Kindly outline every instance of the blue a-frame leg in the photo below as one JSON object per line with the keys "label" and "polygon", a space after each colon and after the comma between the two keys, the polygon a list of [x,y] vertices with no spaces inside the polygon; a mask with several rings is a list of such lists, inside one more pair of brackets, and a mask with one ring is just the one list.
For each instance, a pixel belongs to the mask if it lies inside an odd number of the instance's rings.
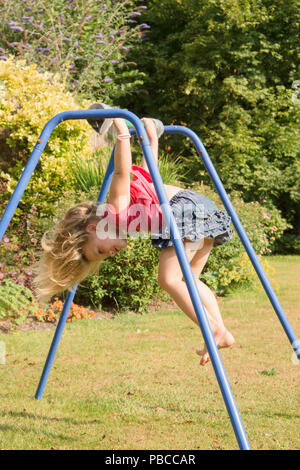
{"label": "blue a-frame leg", "polygon": [[[251,449],[228,380],[220,355],[214,339],[190,265],[175,221],[159,171],[155,162],[147,134],[139,118],[131,112],[118,109],[112,110],[105,110],[70,111],[58,114],[47,123],[42,132],[3,215],[0,222],[0,242],[3,236],[43,151],[53,130],[60,122],[73,119],[110,118],[120,117],[129,120],[133,125],[137,133],[150,172],[165,219],[170,221],[170,230],[175,249],[197,317],[227,409],[240,448],[244,450]],[[165,133],[181,133],[191,138],[231,218],[239,236],[265,289],[288,337],[299,359],[300,359],[300,345],[263,269],[242,225],[234,209],[219,177],[200,139],[193,131],[181,126],[165,126]],[[68,315],[69,310],[75,294],[77,286],[73,286],[72,292],[68,293],[65,303],[49,352],[35,397],[37,399],[41,399],[55,355]],[[108,191],[114,168],[112,154],[97,201],[104,202]]]}

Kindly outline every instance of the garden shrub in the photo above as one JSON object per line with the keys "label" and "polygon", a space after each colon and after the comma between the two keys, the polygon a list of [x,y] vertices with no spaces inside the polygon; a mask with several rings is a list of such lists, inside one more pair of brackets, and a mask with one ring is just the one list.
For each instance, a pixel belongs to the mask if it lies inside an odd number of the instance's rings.
{"label": "garden shrub", "polygon": [[138,71],[134,61],[127,61],[127,54],[134,45],[141,42],[147,31],[148,26],[143,23],[143,10],[148,7],[139,4],[134,13],[132,0],[108,0],[104,3],[97,0],[54,0],[46,5],[44,0],[2,0],[0,7],[0,15],[2,20],[0,26],[0,48],[2,61],[10,54],[20,58],[25,59],[28,64],[35,63],[41,71],[47,71],[58,74],[65,79],[67,89],[82,96],[103,101],[117,103],[119,97],[133,93],[142,82],[143,74]]}
{"label": "garden shrub", "polygon": [[[258,279],[251,262],[239,237],[233,226],[234,232],[234,236],[224,244],[218,247],[213,248],[203,273],[201,277],[209,286],[220,294],[225,294],[237,288],[252,287],[257,283]],[[242,198],[241,193],[235,191],[230,194],[231,201],[238,215],[254,249],[265,269],[270,271],[266,256],[271,253],[275,243],[289,226],[286,221],[281,215],[279,210],[275,208],[270,209],[265,207],[257,202],[251,202],[245,203]],[[193,189],[203,194],[208,197],[216,203],[219,209],[223,209],[224,207],[216,191],[207,186],[200,186],[194,185]]]}
{"label": "garden shrub", "polygon": [[[18,153],[18,161],[11,161],[12,165],[7,173],[1,172],[2,190],[0,194],[1,207],[5,207],[16,185],[26,163],[43,127],[52,117],[61,112],[69,110],[75,110],[79,108],[78,104],[70,93],[66,92],[64,84],[57,81],[57,77],[46,72],[42,73],[38,72],[36,65],[27,65],[23,60],[15,61],[11,58],[6,61],[0,61],[0,81],[5,87],[5,92],[0,102],[0,128],[9,129],[10,133],[7,142],[11,149],[12,156],[16,147],[22,150],[22,154]],[[16,211],[12,223],[18,222],[23,211],[29,213],[33,210],[38,218],[46,218],[54,214],[56,201],[67,189],[72,187],[73,181],[72,175],[67,166],[67,161],[71,159],[73,152],[80,154],[82,158],[89,155],[92,150],[89,141],[91,129],[85,120],[63,122],[56,127],[53,132]],[[0,156],[0,158],[10,159],[10,155]],[[84,106],[88,107],[89,103],[85,101]]]}
{"label": "garden shrub", "polygon": [[[74,183],[74,187],[86,193],[93,187],[97,187],[100,190],[104,177],[111,153],[111,148],[106,147],[96,151],[87,158],[83,159],[74,152],[71,160],[68,164],[69,169],[73,177]],[[158,163],[158,167],[163,181],[166,184],[176,185],[180,184],[179,180],[183,176],[178,163],[180,157],[169,158],[164,152],[160,152]],[[138,144],[132,146],[132,156],[133,164],[139,165],[141,164],[142,154],[140,145]]]}
{"label": "garden shrub", "polygon": [[276,242],[275,249],[275,253],[286,254],[295,254],[299,255],[300,253],[300,237],[299,228],[297,234],[293,233],[284,233],[282,237],[278,240]]}
{"label": "garden shrub", "polygon": [[[242,191],[245,202],[259,201],[278,208],[285,219],[296,228],[299,217],[300,207],[300,174],[299,155],[300,137],[299,74],[300,65],[299,42],[300,9],[298,0],[233,0],[164,0],[162,9],[160,0],[148,0],[144,19],[151,27],[148,41],[130,53],[131,57],[138,65],[139,69],[146,73],[143,86],[144,92],[123,100],[124,104],[148,115],[159,118],[166,124],[170,123],[187,125],[197,133],[205,145],[228,192],[235,190]],[[183,153],[188,157],[181,166],[188,171],[189,182],[204,180],[205,184],[210,184],[209,176],[195,154],[192,141],[172,135],[162,141],[162,145],[168,144],[172,151]],[[294,249],[296,238],[284,237],[282,242],[287,241],[287,250]],[[299,228],[289,234],[300,237]]]}
{"label": "garden shrub", "polygon": [[31,291],[23,285],[15,283],[10,279],[4,279],[0,287],[0,319],[5,320],[9,319],[10,320],[17,324],[20,324],[24,322],[29,314],[33,314],[37,307],[37,303]]}
{"label": "garden shrub", "polygon": [[[179,186],[183,183],[179,182],[184,178],[185,174],[182,170],[180,164],[181,158],[178,154],[177,156],[173,155],[169,155],[165,152],[160,150],[159,153],[158,166],[162,180],[166,184]],[[138,166],[140,163],[140,153],[138,157]]]}
{"label": "garden shrub", "polygon": [[100,190],[105,174],[106,169],[108,164],[109,158],[111,151],[109,148],[102,148],[97,150],[87,158],[82,159],[80,155],[74,152],[71,160],[68,164],[69,170],[73,177],[74,184],[74,188],[78,189],[86,193],[88,193],[90,189],[94,187]]}
{"label": "garden shrub", "polygon": [[150,239],[146,239],[140,238],[136,240],[129,238],[127,249],[122,251],[114,257],[104,260],[100,268],[99,273],[88,278],[79,286],[78,295],[79,299],[98,308],[105,307],[112,307],[120,311],[128,309],[138,312],[145,312],[151,299],[161,291],[157,283],[157,271],[159,255],[158,251],[152,248]]}
{"label": "garden shrub", "polygon": [[34,244],[37,244],[38,240],[36,238],[32,239],[32,246],[28,246],[28,240],[22,240],[22,234],[19,230],[24,229],[23,221],[24,217],[23,217],[18,228],[18,231],[10,238],[6,236],[4,237],[0,246],[0,286],[5,279],[9,279],[13,281],[17,284],[21,284],[30,289],[32,288],[33,273],[31,267],[31,266],[36,260]]}

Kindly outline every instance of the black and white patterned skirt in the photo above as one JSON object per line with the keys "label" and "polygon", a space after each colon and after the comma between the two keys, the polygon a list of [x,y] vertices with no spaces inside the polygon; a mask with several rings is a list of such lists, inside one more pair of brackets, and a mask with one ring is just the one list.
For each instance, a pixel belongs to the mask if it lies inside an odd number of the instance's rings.
{"label": "black and white patterned skirt", "polygon": [[[218,246],[223,244],[233,236],[233,231],[230,227],[231,222],[231,218],[225,209],[219,210],[213,201],[202,195],[189,190],[181,190],[172,197],[170,204],[182,240],[186,239],[192,242],[196,242],[205,238],[214,238],[214,246]],[[168,224],[164,221],[159,233],[151,233],[152,246],[160,250],[174,245],[170,236],[170,229]]]}

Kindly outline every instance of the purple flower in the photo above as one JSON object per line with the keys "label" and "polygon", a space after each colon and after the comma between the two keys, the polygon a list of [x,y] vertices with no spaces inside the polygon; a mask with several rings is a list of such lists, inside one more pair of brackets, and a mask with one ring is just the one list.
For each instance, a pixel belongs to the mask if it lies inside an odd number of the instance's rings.
{"label": "purple flower", "polygon": [[88,21],[92,19],[94,17],[91,15],[86,17],[85,17],[83,21]]}
{"label": "purple flower", "polygon": [[119,30],[118,29],[117,34],[121,35],[124,34],[125,31],[123,30]]}
{"label": "purple flower", "polygon": [[96,38],[101,39],[103,38],[103,36],[102,32],[99,32],[96,37]]}
{"label": "purple flower", "polygon": [[124,46],[120,46],[120,49],[125,50],[123,51],[128,52],[129,50],[130,49]]}
{"label": "purple flower", "polygon": [[103,55],[99,53],[95,53],[95,56],[100,58],[103,59],[104,59],[104,56]]}
{"label": "purple flower", "polygon": [[73,47],[74,45],[74,47],[78,47],[79,43],[79,42],[77,39],[74,43]]}
{"label": "purple flower", "polygon": [[77,56],[76,55],[75,60],[82,60],[82,57],[81,56]]}
{"label": "purple flower", "polygon": [[50,49],[48,48],[44,48],[43,51],[43,53],[49,53],[50,51]]}
{"label": "purple flower", "polygon": [[71,65],[67,68],[70,70],[74,69],[75,65],[76,64],[69,64]]}
{"label": "purple flower", "polygon": [[106,78],[102,81],[105,83],[111,82],[113,80],[110,78]]}
{"label": "purple flower", "polygon": [[23,32],[24,31],[22,27],[20,26],[10,26],[10,29],[13,30],[17,30]]}
{"label": "purple flower", "polygon": [[6,60],[9,58],[6,56],[0,56],[0,60]]}
{"label": "purple flower", "polygon": [[133,12],[129,14],[129,17],[132,18],[143,15],[139,12]]}
{"label": "purple flower", "polygon": [[14,21],[9,21],[11,22],[7,22],[7,25],[12,26],[16,25],[18,24]]}
{"label": "purple flower", "polygon": [[137,21],[135,20],[134,20],[131,19],[127,21],[132,24],[137,23]]}
{"label": "purple flower", "polygon": [[87,68],[83,68],[82,72],[83,70],[84,74],[87,70]]}
{"label": "purple flower", "polygon": [[9,46],[13,46],[14,47],[19,45],[19,42],[13,42],[9,44],[11,45]]}
{"label": "purple flower", "polygon": [[146,10],[147,8],[147,6],[143,5],[142,6],[138,6],[137,9],[142,10]]}
{"label": "purple flower", "polygon": [[10,241],[11,240],[7,237],[6,236],[3,240],[4,243],[9,243]]}
{"label": "purple flower", "polygon": [[109,38],[109,40],[113,41],[115,38],[115,36],[114,35],[110,35]]}
{"label": "purple flower", "polygon": [[21,19],[22,22],[31,22],[33,18],[32,16],[22,16]]}
{"label": "purple flower", "polygon": [[140,27],[140,30],[146,29],[150,29],[151,27],[151,26],[145,23],[141,23],[143,24],[140,24],[139,29]]}
{"label": "purple flower", "polygon": [[97,42],[96,40],[96,44],[106,44],[106,41],[102,40],[98,40]]}
{"label": "purple flower", "polygon": [[50,62],[54,62],[60,59],[58,58],[60,57],[56,56],[52,58],[51,57]]}
{"label": "purple flower", "polygon": [[63,36],[62,39],[63,40],[67,42],[71,42],[71,39],[67,37]]}
{"label": "purple flower", "polygon": [[107,10],[107,6],[108,5],[104,4],[101,9],[104,11]]}
{"label": "purple flower", "polygon": [[39,47],[41,48],[37,48],[36,51],[36,52],[40,53],[39,52],[43,51],[43,48]]}
{"label": "purple flower", "polygon": [[121,62],[118,60],[113,60],[112,59],[111,64],[117,64]]}

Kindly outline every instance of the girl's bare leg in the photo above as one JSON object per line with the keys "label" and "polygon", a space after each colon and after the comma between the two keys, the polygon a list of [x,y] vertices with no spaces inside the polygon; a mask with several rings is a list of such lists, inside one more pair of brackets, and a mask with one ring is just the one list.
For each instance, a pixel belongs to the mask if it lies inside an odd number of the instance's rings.
{"label": "girl's bare leg", "polygon": [[[232,346],[234,339],[225,327],[221,315],[216,298],[212,291],[203,282],[199,280],[199,276],[205,265],[213,244],[213,239],[204,239],[203,247],[199,250],[193,251],[187,249],[187,253],[196,281],[197,286],[208,317],[209,322],[217,344],[219,348]],[[194,309],[185,281],[183,279],[182,272],[174,248],[171,247],[161,252],[159,267],[158,278],[159,285],[170,294],[176,303],[190,319],[198,325],[198,321]],[[200,364],[203,365],[210,359],[206,347],[201,351],[197,349],[197,354],[202,356]]]}
{"label": "girl's bare leg", "polygon": [[[206,238],[204,241],[204,245],[203,249],[196,252],[191,261],[191,267],[197,283],[201,285],[202,289],[200,293],[202,300],[203,290],[207,290],[207,294],[210,300],[204,304],[205,309],[209,320],[211,315],[215,318],[219,326],[218,334],[214,336],[219,349],[232,346],[234,342],[234,338],[230,332],[226,328],[223,321],[215,295],[203,282],[198,279],[208,259],[214,240]],[[204,349],[195,351],[202,357],[200,364],[203,365],[209,361],[209,354],[205,345]]]}

